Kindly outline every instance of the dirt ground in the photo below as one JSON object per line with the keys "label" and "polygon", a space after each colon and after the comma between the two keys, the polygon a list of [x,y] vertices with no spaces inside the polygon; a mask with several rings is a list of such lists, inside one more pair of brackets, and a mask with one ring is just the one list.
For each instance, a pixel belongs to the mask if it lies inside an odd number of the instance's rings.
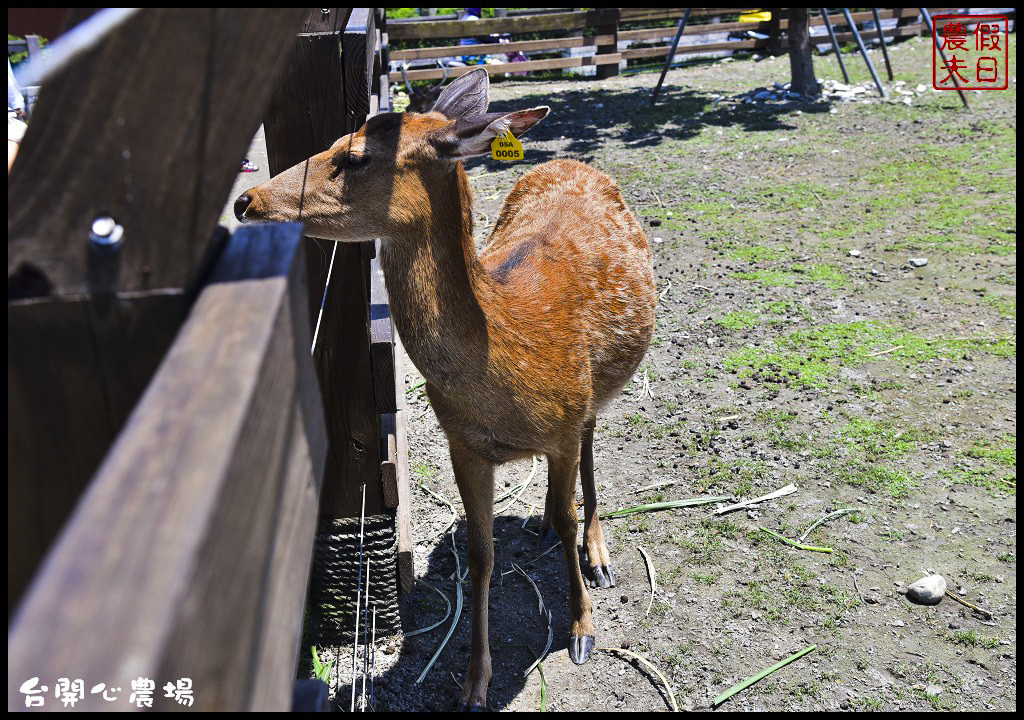
{"label": "dirt ground", "polygon": [[[598,421],[594,448],[598,494],[604,511],[663,501],[712,496],[752,499],[794,483],[796,492],[751,509],[716,515],[712,505],[634,514],[603,521],[618,581],[614,589],[591,589],[599,648],[638,652],[664,674],[681,709],[706,709],[729,686],[813,644],[816,650],[720,705],[722,710],[1014,710],[1016,706],[1016,249],[1016,77],[1006,92],[970,92],[971,112],[963,111],[955,94],[930,90],[931,46],[922,38],[892,48],[897,81],[886,84],[892,99],[879,101],[859,56],[846,59],[861,94],[811,104],[790,100],[773,85],[789,81],[787,58],[708,61],[670,72],[656,108],[647,105],[656,72],[604,80],[512,81],[492,84],[492,111],[550,105],[552,114],[525,138],[526,162],[507,166],[485,158],[467,165],[476,199],[477,234],[482,246],[506,194],[528,167],[550,159],[575,156],[613,176],[652,242],[660,301],[655,338],[636,378]],[[670,704],[660,679],[628,656],[601,650],[579,668],[568,661],[567,581],[560,549],[539,558],[534,543],[546,485],[544,461],[521,495],[498,500],[489,633],[495,670],[488,701],[492,710],[664,710]],[[430,584],[456,605],[455,562],[448,527],[456,507],[455,540],[460,568],[466,569],[464,521],[444,438],[410,363],[407,386],[418,585],[403,603],[407,633],[442,620],[446,604]],[[456,632],[422,682],[416,680],[447,633],[451,617],[429,633],[379,642],[372,707],[381,711],[449,710],[457,700],[469,653],[469,582]],[[900,591],[932,571],[943,575],[954,594],[992,613],[977,613],[946,597],[937,607],[913,605]],[[552,645],[539,670],[523,675],[546,644],[548,629],[533,588],[513,568],[513,562],[530,574],[551,613]],[[804,541],[831,554],[784,545],[761,528],[796,539],[817,519],[840,508],[853,511],[817,527]],[[533,467],[529,461],[501,468],[495,493],[517,492]],[[818,79],[841,78],[833,57],[814,59]],[[348,708],[348,687],[335,676],[338,704]],[[653,593],[641,547],[652,559],[657,589]],[[350,656],[326,648],[346,674]]]}

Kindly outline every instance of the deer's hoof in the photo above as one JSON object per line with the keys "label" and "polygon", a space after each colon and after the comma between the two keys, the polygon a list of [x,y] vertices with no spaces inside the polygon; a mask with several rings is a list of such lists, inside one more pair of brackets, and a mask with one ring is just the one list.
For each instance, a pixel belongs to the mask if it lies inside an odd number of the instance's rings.
{"label": "deer's hoof", "polygon": [[598,566],[590,566],[591,576],[590,581],[592,587],[596,587],[607,588],[616,586],[616,579],[614,574],[610,565],[602,565]]}
{"label": "deer's hoof", "polygon": [[552,526],[548,526],[547,528],[541,528],[538,534],[537,545],[538,550],[544,551],[560,542],[560,539],[556,532]]}
{"label": "deer's hoof", "polygon": [[588,635],[582,636],[571,636],[568,650],[570,658],[575,664],[580,665],[585,663],[589,660],[595,645],[595,640],[594,636]]}
{"label": "deer's hoof", "polygon": [[487,709],[485,705],[469,703],[460,703],[456,709],[457,712],[487,712]]}

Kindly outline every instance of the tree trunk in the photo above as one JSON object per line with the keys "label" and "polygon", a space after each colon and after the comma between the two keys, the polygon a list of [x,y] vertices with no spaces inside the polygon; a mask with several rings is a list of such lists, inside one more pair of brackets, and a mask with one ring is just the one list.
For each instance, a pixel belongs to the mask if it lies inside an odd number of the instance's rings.
{"label": "tree trunk", "polygon": [[817,96],[820,91],[814,74],[809,31],[809,8],[789,8],[788,32],[789,53],[791,68],[791,91],[806,96]]}

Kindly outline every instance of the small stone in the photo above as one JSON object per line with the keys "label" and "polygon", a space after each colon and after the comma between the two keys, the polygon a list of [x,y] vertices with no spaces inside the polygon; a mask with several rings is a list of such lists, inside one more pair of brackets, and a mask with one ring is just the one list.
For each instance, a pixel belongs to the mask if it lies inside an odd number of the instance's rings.
{"label": "small stone", "polygon": [[655,243],[663,243],[663,238],[659,236],[656,236],[651,239]]}
{"label": "small stone", "polygon": [[912,258],[908,260],[908,264],[913,267],[917,268],[926,266],[929,261],[925,258]]}
{"label": "small stone", "polygon": [[918,84],[915,89],[917,93],[921,93],[925,91],[926,90],[926,86],[922,84]]}
{"label": "small stone", "polygon": [[855,249],[851,249],[848,254],[853,257],[860,257],[861,255],[862,254],[860,250]]}
{"label": "small stone", "polygon": [[910,601],[918,604],[933,605],[938,604],[942,599],[945,593],[947,586],[945,579],[940,575],[934,574],[926,576],[911,584],[907,590],[907,597]]}

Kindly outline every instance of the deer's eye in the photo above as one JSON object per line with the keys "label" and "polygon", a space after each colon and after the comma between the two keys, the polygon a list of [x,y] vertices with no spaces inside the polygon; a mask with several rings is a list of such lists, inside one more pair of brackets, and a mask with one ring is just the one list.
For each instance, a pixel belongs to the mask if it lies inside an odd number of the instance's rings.
{"label": "deer's eye", "polygon": [[357,168],[366,165],[369,161],[369,156],[365,155],[360,155],[348,153],[344,153],[335,157],[333,161],[335,166],[334,170],[330,176],[332,180],[337,178],[343,170],[351,168]]}

